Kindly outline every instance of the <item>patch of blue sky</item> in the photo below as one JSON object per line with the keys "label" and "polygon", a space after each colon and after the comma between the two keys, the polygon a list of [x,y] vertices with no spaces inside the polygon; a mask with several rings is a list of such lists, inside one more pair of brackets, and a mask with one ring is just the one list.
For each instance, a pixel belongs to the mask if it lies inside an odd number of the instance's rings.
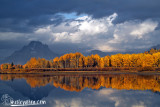
{"label": "patch of blue sky", "polygon": [[76,12],[71,12],[73,13],[59,13],[56,15],[61,15],[66,19],[75,19],[81,17],[86,16],[86,14],[82,14],[78,15],[77,14]]}

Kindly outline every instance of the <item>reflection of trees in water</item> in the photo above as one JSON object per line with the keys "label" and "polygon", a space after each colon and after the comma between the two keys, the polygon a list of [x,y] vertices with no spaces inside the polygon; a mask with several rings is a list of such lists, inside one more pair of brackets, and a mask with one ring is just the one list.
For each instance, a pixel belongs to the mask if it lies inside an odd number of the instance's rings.
{"label": "reflection of trees in water", "polygon": [[47,85],[48,83],[52,84],[56,87],[59,87],[65,90],[74,91],[80,91],[84,89],[85,88],[98,89],[101,87],[111,88],[120,89],[124,89],[131,90],[129,89],[138,90],[149,90],[156,91],[160,92],[160,76],[158,75],[143,75],[127,74],[123,74],[115,75],[111,74],[101,75],[89,75],[85,76],[79,75],[75,75],[71,76],[67,75],[55,75],[57,76],[34,74],[15,74],[17,75],[11,74],[12,75],[6,74],[0,76],[1,80],[6,80],[19,79],[24,78],[31,87],[38,87]]}

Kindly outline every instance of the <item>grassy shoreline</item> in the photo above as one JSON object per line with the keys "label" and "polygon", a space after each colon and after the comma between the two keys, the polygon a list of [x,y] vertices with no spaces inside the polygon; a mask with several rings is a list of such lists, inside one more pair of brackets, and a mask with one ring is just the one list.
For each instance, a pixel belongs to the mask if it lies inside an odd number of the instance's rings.
{"label": "grassy shoreline", "polygon": [[0,74],[85,74],[83,75],[88,74],[125,74],[123,73],[128,74],[160,74],[160,68],[148,67],[112,67],[100,68],[96,67],[94,68],[34,68],[22,69],[24,68],[18,69],[6,69],[0,70]]}
{"label": "grassy shoreline", "polygon": [[152,74],[156,75],[160,75],[160,71],[131,71],[127,70],[115,71],[42,71],[44,72],[40,71],[35,71],[35,70],[28,72],[14,70],[6,71],[7,70],[3,71],[5,70],[0,70],[0,74],[54,74],[52,75],[61,74],[85,74],[83,75],[88,74],[144,74],[142,75],[146,74],[150,74],[148,75]]}

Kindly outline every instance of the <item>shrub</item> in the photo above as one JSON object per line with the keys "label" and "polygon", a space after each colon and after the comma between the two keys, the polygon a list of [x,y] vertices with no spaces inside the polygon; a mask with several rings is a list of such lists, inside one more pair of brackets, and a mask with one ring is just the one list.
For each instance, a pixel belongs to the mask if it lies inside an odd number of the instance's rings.
{"label": "shrub", "polygon": [[141,71],[154,71],[156,69],[150,66],[145,66],[147,67],[141,67],[136,70]]}

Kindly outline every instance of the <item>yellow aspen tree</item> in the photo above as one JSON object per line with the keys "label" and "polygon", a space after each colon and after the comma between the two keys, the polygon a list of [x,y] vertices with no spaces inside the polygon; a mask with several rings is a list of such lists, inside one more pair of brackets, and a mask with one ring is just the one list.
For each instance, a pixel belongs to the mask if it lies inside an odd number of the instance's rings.
{"label": "yellow aspen tree", "polygon": [[84,67],[84,57],[82,55],[79,59],[79,67],[82,68]]}
{"label": "yellow aspen tree", "polygon": [[104,63],[104,67],[109,67],[110,63],[109,65],[110,61],[110,57],[109,56],[105,56],[103,59]]}
{"label": "yellow aspen tree", "polygon": [[57,57],[53,59],[53,64],[55,68],[59,68],[59,61],[58,63],[59,59],[58,57]]}
{"label": "yellow aspen tree", "polygon": [[131,67],[131,55],[127,54],[126,54],[124,55],[123,56],[123,66],[126,67]]}
{"label": "yellow aspen tree", "polygon": [[100,60],[98,66],[101,68],[105,67],[104,66],[104,58],[100,58]]}
{"label": "yellow aspen tree", "polygon": [[142,54],[136,54],[138,55],[137,58],[137,67],[143,67],[144,59],[143,61],[144,54],[140,53]]}
{"label": "yellow aspen tree", "polygon": [[144,54],[143,59],[143,63],[142,67],[147,67],[148,66],[152,67],[154,63],[154,59],[152,55],[150,54]]}
{"label": "yellow aspen tree", "polygon": [[152,66],[157,67],[160,65],[160,52],[158,52],[156,53],[151,54],[153,55],[154,63],[154,65]]}
{"label": "yellow aspen tree", "polygon": [[89,63],[88,60],[89,62],[88,57],[89,56],[85,57],[84,58],[84,66],[87,67],[88,67]]}

